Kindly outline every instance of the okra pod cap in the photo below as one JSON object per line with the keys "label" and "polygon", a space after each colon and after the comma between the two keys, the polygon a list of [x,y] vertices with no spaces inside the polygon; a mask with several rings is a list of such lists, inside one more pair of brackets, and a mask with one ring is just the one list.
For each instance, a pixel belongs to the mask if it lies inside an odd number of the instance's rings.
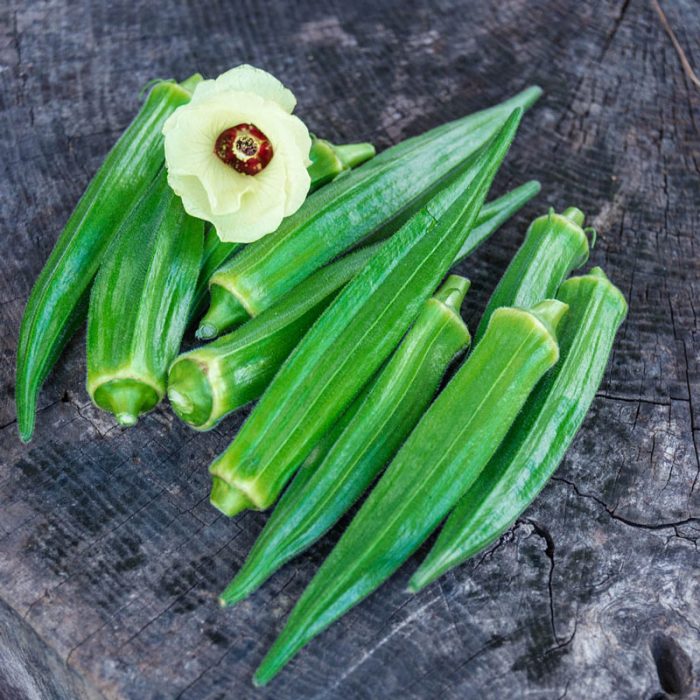
{"label": "okra pod cap", "polygon": [[588,260],[590,246],[595,239],[591,229],[583,229],[584,213],[576,207],[569,207],[560,214],[551,210],[546,214],[535,219],[528,228],[525,239],[513,258],[490,298],[475,334],[477,340],[483,335],[492,313],[499,307],[510,306],[529,308],[543,299],[554,297],[558,288],[572,270],[578,268]]}

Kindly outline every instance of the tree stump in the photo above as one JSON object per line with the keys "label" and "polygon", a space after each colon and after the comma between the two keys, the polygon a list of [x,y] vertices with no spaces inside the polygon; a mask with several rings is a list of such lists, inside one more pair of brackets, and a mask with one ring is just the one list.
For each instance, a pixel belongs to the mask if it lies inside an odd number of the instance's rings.
{"label": "tree stump", "polygon": [[[0,342],[0,695],[4,698],[343,698],[612,698],[691,697],[700,691],[700,467],[698,456],[700,257],[700,92],[689,79],[652,6],[645,1],[416,0],[249,3],[137,2],[122,0],[7,0],[0,10],[0,222],[0,315],[3,332]],[[343,524],[241,605],[222,611],[215,599],[245,557],[267,515],[250,512],[229,521],[209,507],[207,464],[233,437],[248,411],[239,411],[210,433],[198,434],[180,424],[164,405],[126,432],[91,405],[84,389],[84,331],[72,341],[41,394],[35,439],[26,447],[18,441],[14,412],[14,358],[20,318],[29,290],[72,208],[104,156],[137,110],[139,89],[155,76],[183,78],[197,70],[211,77],[243,61],[268,69],[296,92],[299,114],[314,132],[336,141],[371,140],[380,148],[509,96],[530,83],[542,84],[546,95],[527,116],[493,191],[538,177],[544,192],[458,269],[474,282],[464,312],[472,327],[531,219],[550,207],[582,207],[599,233],[590,264],[601,265],[627,296],[631,308],[592,411],[562,466],[536,502],[493,547],[413,597],[404,589],[425,548],[382,588],[307,647],[269,687],[255,692],[250,677],[298,596],[338,537]],[[661,1],[691,64],[700,67],[700,13],[694,0]]]}

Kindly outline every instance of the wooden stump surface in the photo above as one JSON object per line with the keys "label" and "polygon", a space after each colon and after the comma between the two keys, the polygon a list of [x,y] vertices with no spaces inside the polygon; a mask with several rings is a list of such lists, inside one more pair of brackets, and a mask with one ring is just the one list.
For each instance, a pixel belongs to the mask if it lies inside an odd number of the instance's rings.
{"label": "wooden stump surface", "polygon": [[[323,2],[201,2],[110,0],[4,0],[0,10],[0,698],[276,698],[404,698],[610,698],[693,697],[700,692],[700,468],[699,459],[700,354],[697,309],[700,305],[700,91],[689,79],[651,4],[644,0],[434,0],[327,0]],[[84,389],[84,331],[74,338],[41,394],[35,439],[24,447],[17,437],[13,398],[17,331],[27,295],[69,213],[102,159],[138,108],[140,88],[152,77],[185,77],[197,69],[209,77],[244,61],[268,69],[290,86],[298,98],[298,112],[314,132],[337,141],[371,140],[380,148],[506,97],[533,82],[543,86],[546,95],[527,116],[494,191],[537,177],[544,192],[459,269],[474,281],[464,311],[472,327],[531,219],[549,207],[582,207],[599,233],[590,263],[602,265],[627,296],[631,308],[592,411],[557,474],[534,504],[495,546],[414,597],[404,590],[419,557],[414,557],[391,581],[316,640],[265,690],[252,689],[250,675],[343,526],[279,573],[245,603],[221,611],[214,599],[241,563],[267,516],[250,512],[230,521],[209,507],[207,464],[228,444],[248,411],[240,411],[209,434],[191,432],[164,405],[125,432],[91,405]],[[695,0],[661,0],[691,64],[700,67],[700,7]]]}

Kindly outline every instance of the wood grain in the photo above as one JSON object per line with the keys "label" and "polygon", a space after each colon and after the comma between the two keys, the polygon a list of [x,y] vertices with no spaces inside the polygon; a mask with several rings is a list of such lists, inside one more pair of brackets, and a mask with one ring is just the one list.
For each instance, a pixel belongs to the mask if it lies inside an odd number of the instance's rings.
{"label": "wood grain", "polygon": [[[367,0],[283,3],[102,0],[6,0],[0,9],[0,477],[0,693],[9,698],[323,698],[608,698],[693,697],[700,692],[700,463],[700,334],[696,309],[700,303],[700,131],[700,93],[689,81],[652,7],[643,0],[488,0]],[[35,440],[22,447],[13,420],[14,355],[19,321],[29,290],[66,218],[107,150],[135,112],[140,88],[152,77],[184,77],[196,70],[212,76],[244,60],[272,71],[295,91],[300,114],[314,131],[337,141],[371,139],[381,148],[539,82],[547,94],[526,120],[496,187],[497,191],[535,176],[543,183],[543,195],[459,269],[474,281],[464,313],[472,325],[522,237],[527,220],[549,207],[575,204],[587,212],[600,237],[590,262],[602,265],[627,294],[631,309],[592,412],[556,477],[528,511],[494,547],[413,598],[403,592],[417,557],[386,585],[307,648],[267,690],[253,691],[249,678],[300,592],[341,531],[341,526],[236,609],[220,611],[214,599],[242,561],[267,516],[251,512],[228,522],[208,505],[207,463],[233,436],[247,413],[241,410],[210,434],[195,434],[162,407],[126,433],[90,405],[84,389],[84,335],[76,336],[42,393]],[[661,3],[693,67],[700,65],[700,13],[694,0]]]}

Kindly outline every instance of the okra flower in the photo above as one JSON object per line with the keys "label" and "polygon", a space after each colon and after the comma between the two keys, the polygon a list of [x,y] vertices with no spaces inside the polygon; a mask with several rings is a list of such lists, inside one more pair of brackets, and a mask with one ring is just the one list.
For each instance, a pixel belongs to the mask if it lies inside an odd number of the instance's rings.
{"label": "okra flower", "polygon": [[311,139],[308,130],[301,120],[292,114],[296,101],[292,93],[270,74],[247,64],[225,72],[214,80],[205,80],[198,84],[189,103],[176,110],[166,122],[163,129],[169,185],[181,198],[185,209],[190,215],[212,222],[221,241],[251,242],[277,229],[283,218],[295,212],[304,201],[310,186],[308,170]]}

